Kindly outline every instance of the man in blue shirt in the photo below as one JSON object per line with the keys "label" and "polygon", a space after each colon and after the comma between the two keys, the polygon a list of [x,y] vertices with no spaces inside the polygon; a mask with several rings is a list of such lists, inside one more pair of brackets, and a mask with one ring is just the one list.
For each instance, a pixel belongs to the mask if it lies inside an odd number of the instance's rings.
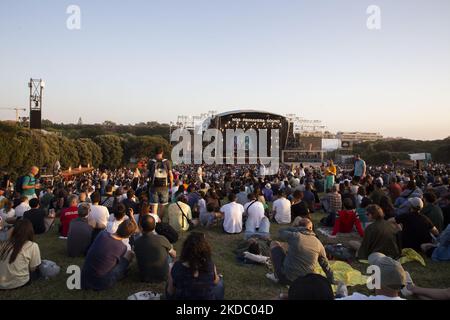
{"label": "man in blue shirt", "polygon": [[354,170],[354,177],[357,182],[359,182],[362,177],[363,179],[366,174],[366,164],[364,160],[363,161],[358,153],[355,157]]}
{"label": "man in blue shirt", "polygon": [[123,242],[124,239],[128,239],[135,231],[137,227],[133,218],[132,218],[121,223],[114,234],[104,231],[98,235],[88,251],[85,262],[82,269],[81,276],[81,287],[84,289],[103,290],[111,288],[120,280],[125,277],[130,263],[134,256],[133,251],[127,251],[127,247]]}
{"label": "man in blue shirt", "polygon": [[23,178],[22,183],[22,196],[25,196],[30,200],[37,197],[36,193],[36,189],[40,189],[40,184],[37,182],[36,177],[39,171],[39,167],[34,166],[30,168],[30,173]]}

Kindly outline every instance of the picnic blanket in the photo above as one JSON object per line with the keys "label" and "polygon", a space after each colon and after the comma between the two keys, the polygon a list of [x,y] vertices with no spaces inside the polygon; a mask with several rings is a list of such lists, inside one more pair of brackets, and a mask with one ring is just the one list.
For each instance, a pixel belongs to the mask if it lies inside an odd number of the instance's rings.
{"label": "picnic blanket", "polygon": [[[335,280],[343,282],[347,286],[365,285],[368,277],[364,275],[359,271],[351,267],[348,263],[341,261],[330,261],[330,267],[333,272]],[[316,273],[326,276],[321,267],[317,264],[314,271]],[[332,287],[335,289],[335,286]]]}

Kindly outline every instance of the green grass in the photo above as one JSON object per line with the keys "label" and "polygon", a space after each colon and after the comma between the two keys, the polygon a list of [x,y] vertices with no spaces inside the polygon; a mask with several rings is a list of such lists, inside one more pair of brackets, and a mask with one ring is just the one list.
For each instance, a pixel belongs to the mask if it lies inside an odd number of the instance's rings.
{"label": "green grass", "polygon": [[[75,265],[82,266],[83,258],[67,258],[66,253],[65,240],[58,239],[56,228],[52,228],[49,233],[37,236],[36,240],[40,247],[42,259],[54,260],[61,268],[61,273],[56,277],[49,280],[39,280],[24,288],[10,291],[0,291],[0,299],[85,299],[89,300],[98,299],[125,299],[130,295],[137,292],[149,290],[164,293],[164,284],[147,284],[139,282],[136,262],[133,261],[128,277],[111,289],[106,291],[100,292],[67,289],[66,282],[69,275],[65,273],[69,265]],[[224,274],[225,294],[225,299],[271,299],[277,296],[282,291],[286,293],[286,289],[266,279],[265,274],[270,271],[264,266],[238,264],[233,252],[243,235],[224,235],[219,227],[208,229],[198,228],[199,231],[204,231],[213,248],[213,259],[217,266],[218,272]],[[450,263],[435,263],[429,259],[425,259],[428,266],[424,267],[415,262],[404,264],[405,269],[410,272],[417,285],[428,287],[443,288],[450,287]],[[324,244],[334,242],[347,242],[348,236],[330,240],[325,239],[319,235]],[[357,286],[349,289],[350,294],[353,290],[368,294],[368,289],[364,286]],[[359,263],[353,263],[352,266],[364,273],[367,266]],[[275,240],[280,225],[271,225],[271,232]],[[175,247],[180,253],[182,243],[187,234],[183,234]],[[316,224],[324,214],[315,214],[314,220]]]}

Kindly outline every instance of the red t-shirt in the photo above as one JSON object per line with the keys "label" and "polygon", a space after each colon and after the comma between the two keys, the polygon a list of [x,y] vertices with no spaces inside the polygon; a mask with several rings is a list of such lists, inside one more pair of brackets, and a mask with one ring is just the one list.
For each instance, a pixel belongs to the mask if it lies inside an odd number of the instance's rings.
{"label": "red t-shirt", "polygon": [[353,226],[355,226],[360,236],[362,237],[364,236],[364,232],[360,221],[354,210],[342,210],[338,212],[335,224],[333,230],[332,235],[336,235],[338,233],[349,233],[353,231]]}
{"label": "red t-shirt", "polygon": [[61,236],[66,237],[67,237],[69,229],[70,223],[72,220],[78,217],[78,207],[70,207],[68,208],[64,208],[61,212],[60,219],[61,227],[62,225],[61,232]]}

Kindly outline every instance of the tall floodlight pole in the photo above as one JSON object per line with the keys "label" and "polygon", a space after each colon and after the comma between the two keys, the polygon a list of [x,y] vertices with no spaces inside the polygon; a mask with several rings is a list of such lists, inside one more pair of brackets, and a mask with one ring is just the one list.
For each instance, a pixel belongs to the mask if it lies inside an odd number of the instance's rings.
{"label": "tall floodlight pole", "polygon": [[30,91],[29,103],[30,111],[30,129],[41,129],[42,125],[41,126],[42,118],[42,98],[43,90],[45,86],[45,82],[41,79],[30,79],[30,81],[28,84]]}

